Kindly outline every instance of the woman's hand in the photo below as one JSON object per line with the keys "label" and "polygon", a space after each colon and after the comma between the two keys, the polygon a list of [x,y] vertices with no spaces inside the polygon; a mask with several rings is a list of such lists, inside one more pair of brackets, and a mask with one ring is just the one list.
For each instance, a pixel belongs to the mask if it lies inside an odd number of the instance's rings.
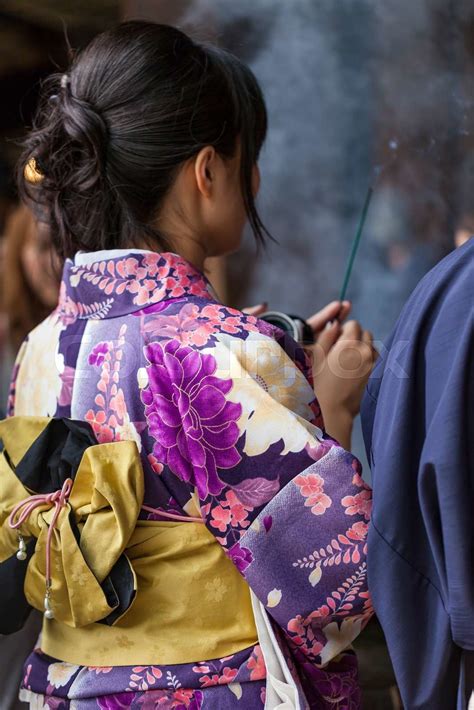
{"label": "woman's hand", "polygon": [[349,301],[333,301],[306,320],[313,332],[314,340],[326,357],[330,349],[335,344],[341,333],[341,325],[345,320],[351,311],[352,305]]}
{"label": "woman's hand", "polygon": [[321,333],[316,342],[310,349],[313,361],[314,388],[322,410],[326,429],[328,433],[340,442],[345,448],[350,449],[350,443],[353,419],[359,412],[365,386],[374,365],[377,354],[374,348],[372,334],[367,330],[363,330],[359,322],[353,320],[343,324],[334,323]]}
{"label": "woman's hand", "polygon": [[[329,434],[339,441],[346,449],[350,449],[351,434],[354,417],[358,414],[365,386],[374,364],[377,354],[373,346],[373,339],[370,331],[364,331],[357,321],[344,322],[351,310],[351,303],[347,301],[334,301],[306,320],[313,330],[314,344],[306,348],[312,361],[315,391],[322,410],[326,428]],[[257,317],[267,310],[269,306],[265,303],[244,309],[244,312]]]}

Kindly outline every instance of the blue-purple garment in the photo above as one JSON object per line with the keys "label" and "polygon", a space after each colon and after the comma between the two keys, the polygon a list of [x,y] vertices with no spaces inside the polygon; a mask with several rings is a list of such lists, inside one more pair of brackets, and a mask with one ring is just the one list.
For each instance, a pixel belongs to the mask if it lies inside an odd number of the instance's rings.
{"label": "blue-purple garment", "polygon": [[474,244],[473,240],[449,255],[424,277],[403,309],[388,346],[369,383],[363,404],[362,417],[366,445],[373,476],[374,507],[369,532],[368,570],[370,588],[375,610],[383,627],[405,707],[410,710],[447,710],[464,707],[474,681],[474,359],[473,336],[474,278]]}
{"label": "blue-purple garment", "polygon": [[[330,710],[356,710],[361,706],[355,655],[346,649],[372,615],[366,580],[366,538],[372,493],[361,477],[359,462],[324,432],[322,417],[312,386],[310,368],[302,348],[270,325],[216,302],[205,276],[176,254],[132,253],[126,255],[102,254],[87,263],[66,262],[58,308],[29,337],[19,353],[12,386],[9,414],[68,417],[89,422],[99,442],[134,440],[140,451],[144,474],[145,506],[182,515],[199,515],[271,615],[287,661],[306,697],[301,706]],[[81,710],[92,708],[159,708],[229,710],[264,708],[266,668],[259,643],[223,659],[195,658],[191,664],[143,666],[135,661],[128,666],[98,668],[74,665],[46,656],[39,647],[26,662],[22,694],[50,708]],[[202,593],[208,604],[223,595],[218,579],[210,579]],[[204,635],[197,614],[188,619]]]}

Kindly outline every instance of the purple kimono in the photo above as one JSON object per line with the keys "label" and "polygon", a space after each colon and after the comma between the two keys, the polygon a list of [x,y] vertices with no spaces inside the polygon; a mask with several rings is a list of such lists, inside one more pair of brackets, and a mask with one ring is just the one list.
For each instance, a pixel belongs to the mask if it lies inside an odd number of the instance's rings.
{"label": "purple kimono", "polygon": [[[371,491],[362,480],[359,462],[325,433],[305,353],[294,341],[269,324],[218,303],[205,277],[180,256],[139,251],[80,255],[65,265],[59,304],[55,312],[32,332],[19,352],[10,396],[9,414],[67,417],[90,422],[99,442],[135,440],[140,451],[145,479],[145,505],[181,515],[203,515],[208,528],[269,612],[287,663],[300,689],[300,707],[347,710],[361,707],[356,658],[348,648],[372,614],[366,579],[366,536],[371,506]],[[266,668],[259,644],[222,659],[208,659],[180,665],[100,667],[77,666],[46,656],[38,647],[25,664],[21,697],[45,708],[178,708],[222,710],[265,708]]]}

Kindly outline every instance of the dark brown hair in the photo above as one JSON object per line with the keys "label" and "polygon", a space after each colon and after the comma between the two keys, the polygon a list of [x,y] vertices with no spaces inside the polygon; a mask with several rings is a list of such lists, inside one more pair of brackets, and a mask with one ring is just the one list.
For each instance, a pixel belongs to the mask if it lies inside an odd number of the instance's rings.
{"label": "dark brown hair", "polygon": [[[135,245],[144,240],[166,248],[166,237],[153,227],[164,197],[172,184],[179,166],[209,144],[223,157],[232,157],[241,141],[241,189],[250,223],[257,241],[263,242],[266,231],[256,209],[252,192],[252,172],[266,134],[267,118],[263,96],[253,73],[234,56],[219,48],[195,42],[177,28],[148,22],[132,21],[123,23],[99,35],[75,57],[66,75],[55,74],[45,82],[35,123],[24,144],[24,151],[18,166],[18,181],[21,196],[35,207],[38,217],[49,224],[54,247],[62,257],[70,257],[78,250],[91,251]],[[43,178],[37,185],[24,178],[25,166],[33,155]]]}

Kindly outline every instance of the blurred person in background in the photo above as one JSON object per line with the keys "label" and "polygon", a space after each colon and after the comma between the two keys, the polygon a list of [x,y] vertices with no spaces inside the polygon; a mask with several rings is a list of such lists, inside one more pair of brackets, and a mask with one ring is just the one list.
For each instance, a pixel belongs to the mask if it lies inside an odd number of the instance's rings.
{"label": "blurred person in background", "polygon": [[11,346],[16,353],[29,332],[45,318],[55,307],[58,301],[60,277],[59,263],[53,252],[48,227],[44,223],[37,221],[28,207],[22,205],[11,214],[6,225],[4,241],[4,261],[3,302],[8,321],[8,332]]}
{"label": "blurred person in background", "polygon": [[12,355],[8,337],[8,324],[4,300],[5,260],[5,224],[10,213],[15,209],[16,205],[13,199],[11,187],[11,171],[4,157],[0,145],[0,420],[5,414],[5,409],[11,371],[11,361]]}
{"label": "blurred person in background", "polygon": [[0,327],[0,380],[1,408],[5,407],[8,394],[8,387],[15,356],[27,334],[47,316],[57,304],[59,289],[59,264],[52,251],[48,229],[45,224],[37,221],[30,210],[25,206],[21,206],[11,211],[6,221],[3,237],[0,243],[1,264],[2,272],[0,299],[1,304]]}
{"label": "blurred person in background", "polygon": [[8,342],[8,322],[3,301],[3,286],[5,275],[5,261],[4,257],[5,245],[5,240],[3,234],[0,237],[0,284],[2,284],[0,294],[0,420],[5,416],[5,409],[11,373],[11,349]]}
{"label": "blurred person in background", "polygon": [[[37,222],[32,213],[26,206],[20,206],[10,211],[0,243],[1,300],[0,321],[0,392],[1,396],[0,419],[4,416],[11,373],[16,353],[29,332],[56,306],[59,292],[58,273],[46,225]],[[13,710],[24,706],[18,699],[18,688],[21,679],[23,663],[35,642],[41,628],[41,615],[35,611],[30,616],[24,628],[11,636],[0,636],[0,710]]]}

